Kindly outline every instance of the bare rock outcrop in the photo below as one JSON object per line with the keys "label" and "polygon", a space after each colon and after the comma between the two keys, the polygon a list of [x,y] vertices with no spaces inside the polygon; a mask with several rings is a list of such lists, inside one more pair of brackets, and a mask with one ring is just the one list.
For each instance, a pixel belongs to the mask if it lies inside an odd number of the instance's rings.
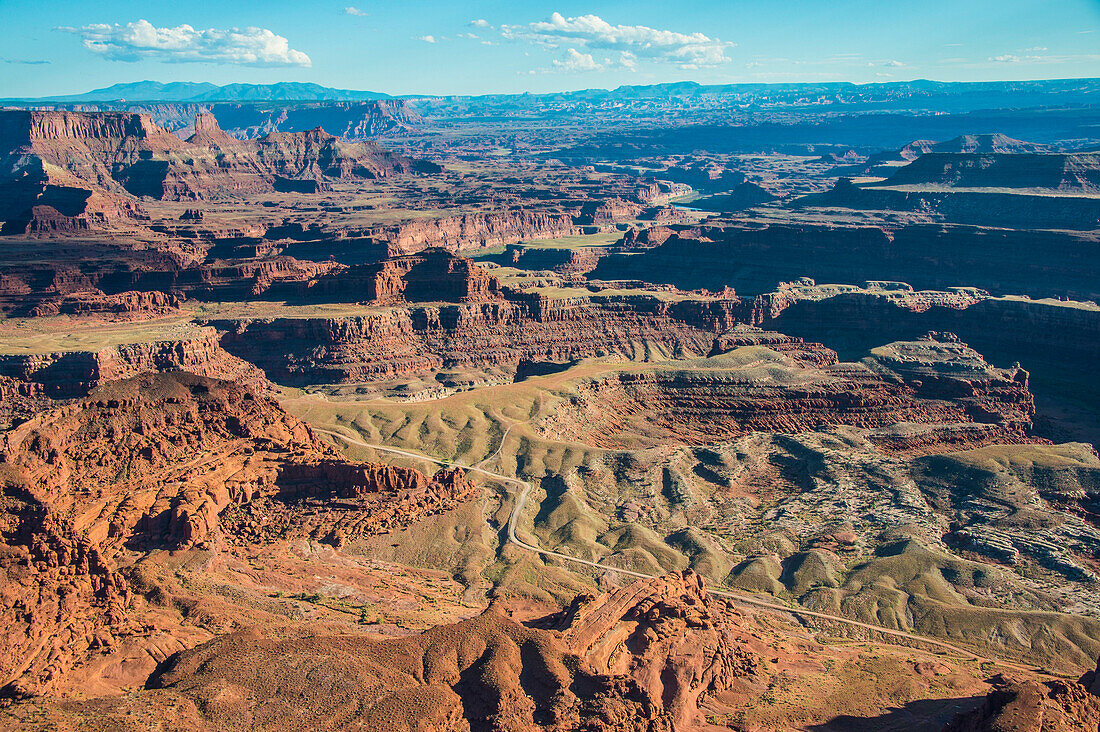
{"label": "bare rock outcrop", "polygon": [[510,244],[525,238],[551,238],[575,234],[579,230],[571,213],[523,209],[501,212],[475,213],[447,216],[431,219],[420,218],[393,224],[380,224],[366,232],[369,237],[386,243],[390,256],[414,254],[430,247],[441,247],[460,252]]}
{"label": "bare rock outcrop", "polygon": [[308,299],[323,298],[327,301],[347,300],[385,305],[407,302],[449,302],[482,303],[504,299],[498,280],[484,269],[468,259],[456,256],[444,249],[432,248],[415,255],[389,258],[376,264],[354,266],[325,276],[310,284],[305,294]]}
{"label": "bare rock outcrop", "polygon": [[143,618],[116,566],[122,554],[215,545],[242,529],[231,521],[223,527],[220,516],[228,507],[268,499],[286,507],[308,498],[332,507],[328,520],[310,523],[308,511],[295,529],[322,539],[387,532],[473,497],[475,490],[459,471],[444,471],[432,480],[412,470],[343,461],[304,424],[282,411],[276,403],[242,385],[180,373],[147,374],[95,388],[87,398],[41,412],[1,436],[0,448],[3,493],[0,502],[0,624],[4,629],[4,650],[0,655],[0,696],[19,697],[47,693],[72,669],[119,640],[140,631]]}
{"label": "bare rock outcrop", "polygon": [[577,440],[604,448],[621,448],[645,434],[651,440],[701,444],[753,432],[802,433],[837,424],[873,429],[902,425],[921,425],[916,439],[907,430],[878,433],[871,439],[890,452],[920,452],[955,443],[957,449],[995,442],[1028,442],[1035,409],[1025,370],[992,368],[979,354],[957,340],[896,343],[877,349],[875,358],[859,363],[837,362],[835,353],[818,344],[806,344],[797,339],[741,327],[718,340],[724,345],[740,349],[678,368],[625,370],[577,382],[574,392],[539,422],[540,429],[556,439]]}
{"label": "bare rock outcrop", "polygon": [[[992,200],[992,193],[964,205],[973,204],[975,214],[993,215],[995,205],[1023,220],[1016,223],[990,223],[994,227],[1015,226],[1017,230],[936,224],[910,224],[897,227],[856,226],[835,224],[747,222],[717,223],[680,231],[666,238],[667,229],[630,238],[631,248],[648,247],[641,253],[612,254],[602,258],[592,277],[602,279],[641,279],[649,282],[673,284],[682,289],[734,287],[741,294],[771,293],[783,283],[807,277],[823,283],[861,284],[871,280],[903,280],[919,290],[946,289],[962,286],[976,287],[998,294],[1026,294],[1039,298],[1053,295],[1088,300],[1100,297],[1095,259],[1098,244],[1092,232],[1098,219],[1077,217],[1087,231],[1036,231],[1042,209],[1076,206],[1100,207],[1095,197],[1047,196],[1048,202],[1032,205],[1039,195],[1016,201]],[[903,192],[861,190],[868,195],[909,195]],[[1019,194],[1004,194],[1007,199],[1026,198]],[[928,194],[960,197],[964,193]],[[847,205],[842,200],[819,205]],[[1034,256],[1040,247],[1045,256]]]}
{"label": "bare rock outcrop", "polygon": [[[513,370],[522,360],[562,362],[590,356],[619,355],[628,358],[645,358],[647,353],[689,356],[710,353],[716,336],[752,315],[751,300],[694,298],[670,302],[649,292],[562,298],[545,297],[537,293],[505,293],[506,298],[448,304],[409,305],[352,317],[330,318],[280,318],[260,320],[210,321],[220,330],[227,331],[221,342],[228,351],[260,366],[275,381],[289,384],[380,380],[437,369],[498,367]],[[301,348],[287,349],[289,343],[300,344]]]}
{"label": "bare rock outcrop", "polygon": [[[749,633],[739,626],[742,616],[708,595],[701,580],[690,572],[637,583],[602,596],[580,598],[548,628],[520,624],[495,605],[474,618],[400,639],[376,640],[354,635],[276,639],[253,632],[227,635],[172,657],[149,681],[147,690],[120,704],[138,703],[138,718],[156,712],[166,723],[204,730],[327,728],[332,725],[373,730],[514,730],[658,732],[711,729],[699,705],[736,684],[753,679],[762,666],[756,652],[748,648]],[[109,702],[102,712],[123,717]]]}
{"label": "bare rock outcrop", "polygon": [[30,313],[34,316],[45,316],[61,314],[80,316],[96,316],[111,321],[129,321],[162,316],[177,312],[182,301],[180,296],[154,291],[129,291],[110,295],[99,292],[85,292],[68,294],[56,300],[45,300],[34,307]]}
{"label": "bare rock outcrop", "polygon": [[1095,684],[1096,672],[1090,672],[1078,681],[1055,680],[1044,682],[1000,675],[993,679],[993,688],[979,707],[968,713],[960,714],[944,728],[944,732],[1094,732],[1100,728],[1100,698],[1089,684]]}

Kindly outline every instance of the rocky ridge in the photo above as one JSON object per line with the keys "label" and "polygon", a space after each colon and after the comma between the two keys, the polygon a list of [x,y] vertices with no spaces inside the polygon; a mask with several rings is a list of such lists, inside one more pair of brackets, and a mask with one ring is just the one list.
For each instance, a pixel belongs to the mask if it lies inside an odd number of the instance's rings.
{"label": "rocky ridge", "polygon": [[[209,323],[226,332],[221,344],[231,353],[257,364],[276,382],[291,384],[367,382],[447,368],[502,368],[513,371],[521,361],[567,362],[581,357],[617,354],[633,360],[655,354],[706,355],[712,348],[715,333],[726,331],[742,319],[738,313],[752,306],[737,300],[688,299],[673,303],[645,293],[550,299],[537,294],[517,293],[500,300],[444,305],[408,305],[351,317],[329,318],[279,318],[229,321],[213,320]],[[303,348],[287,349],[287,343],[301,344]]]}
{"label": "rocky ridge", "polygon": [[[264,637],[256,632],[230,634],[174,656],[151,677],[146,689],[135,696],[144,716],[155,710],[169,729],[289,729],[329,724],[334,717],[373,729],[406,730],[422,729],[599,730],[711,730],[702,710],[725,692],[754,681],[762,670],[763,643],[754,638],[743,616],[708,595],[699,576],[688,573],[641,581],[607,594],[579,597],[563,614],[524,626],[496,605],[472,619],[402,639],[380,640],[351,635],[281,639]],[[69,705],[74,724],[93,708]],[[109,701],[102,711],[111,720],[125,712]],[[288,686],[302,703],[288,706],[281,700]],[[201,702],[212,697],[220,700],[212,705]],[[290,663],[298,672],[286,674]]]}
{"label": "rocky ridge", "polygon": [[957,341],[929,341],[889,344],[862,364],[842,364],[824,355],[819,345],[805,346],[809,354],[798,362],[784,358],[804,344],[793,343],[783,356],[765,346],[741,346],[722,356],[674,367],[620,372],[583,382],[539,427],[557,439],[580,440],[603,448],[624,448],[643,435],[652,440],[703,444],[752,432],[799,433],[842,424],[871,430],[901,424],[952,425],[970,424],[977,428],[959,434],[951,430],[926,432],[917,445],[902,437],[882,435],[883,448],[903,451],[940,449],[958,439],[970,447],[991,442],[1027,441],[1034,413],[1034,400],[1027,388],[1027,371],[991,368],[977,353]]}
{"label": "rocky ridge", "polygon": [[4,542],[0,610],[6,639],[0,662],[3,697],[37,695],[52,689],[74,668],[117,639],[141,635],[143,603],[133,595],[119,567],[143,552],[217,544],[223,535],[219,517],[227,507],[266,497],[289,503],[305,499],[340,500],[342,525],[297,525],[296,529],[332,541],[349,532],[361,535],[391,530],[472,497],[475,492],[459,471],[443,471],[431,480],[413,470],[344,461],[305,425],[283,412],[274,402],[244,386],[183,373],[143,375],[94,388],[87,398],[44,411],[4,434],[0,454],[4,483],[1,529]]}

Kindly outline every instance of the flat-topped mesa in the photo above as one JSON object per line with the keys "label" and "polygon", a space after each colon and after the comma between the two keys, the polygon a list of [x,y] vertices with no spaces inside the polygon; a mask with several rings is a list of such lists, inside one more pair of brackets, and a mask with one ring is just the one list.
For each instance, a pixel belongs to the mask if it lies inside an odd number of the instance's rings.
{"label": "flat-topped mesa", "polygon": [[943,142],[930,144],[928,152],[983,153],[1038,153],[1055,152],[1051,146],[1029,142],[1013,138],[1001,133],[987,133],[962,135]]}
{"label": "flat-topped mesa", "polygon": [[1067,154],[1037,153],[932,152],[921,156],[899,170],[886,180],[869,186],[927,186],[961,188],[1041,189],[1080,193],[1100,193],[1100,154],[1092,153]]}
{"label": "flat-topped mesa", "polygon": [[502,290],[496,278],[473,262],[440,248],[430,248],[418,254],[390,258],[375,264],[355,266],[319,279],[307,291],[307,297],[319,296],[328,299],[347,300],[377,304],[393,304],[405,302],[443,302],[482,303],[504,299]]}
{"label": "flat-topped mesa", "polygon": [[898,149],[885,151],[870,155],[864,164],[848,168],[845,172],[861,176],[887,177],[897,170],[900,164],[914,160],[927,153],[1041,153],[1056,152],[1051,146],[1021,141],[998,133],[988,134],[964,135],[942,142],[924,139],[915,140]]}
{"label": "flat-topped mesa", "polygon": [[[288,384],[375,382],[426,374],[437,369],[502,369],[512,375],[523,361],[562,363],[583,358],[613,355],[632,360],[702,356],[712,351],[716,334],[725,332],[751,315],[753,302],[735,299],[690,298],[670,301],[650,292],[583,295],[576,297],[550,297],[537,292],[506,292],[503,299],[438,305],[439,289],[433,289],[434,302],[340,317],[322,316],[210,321],[226,332],[221,343],[231,352],[261,366],[271,379]],[[348,294],[349,299],[361,300],[362,294]]]}
{"label": "flat-topped mesa", "polygon": [[74,176],[84,184],[101,187],[115,193],[123,193],[118,176],[132,167],[187,147],[186,143],[156,125],[148,115],[117,112],[89,113],[57,111],[0,110],[0,155],[4,156],[3,177],[18,180],[25,169],[39,167],[42,163]]}
{"label": "flat-topped mesa", "polygon": [[[34,387],[46,396],[56,399],[70,399],[84,396],[91,390],[108,382],[132,377],[142,373],[184,371],[202,376],[225,379],[262,391],[270,387],[262,372],[253,365],[230,354],[220,347],[217,332],[210,328],[188,329],[172,337],[136,340],[82,350],[0,353],[0,375]],[[155,301],[167,297],[156,293]]]}
{"label": "flat-topped mesa", "polygon": [[4,234],[80,231],[134,218],[138,213],[135,206],[112,176],[113,167],[152,154],[154,150],[167,150],[182,146],[183,142],[157,127],[146,115],[111,113],[94,115],[57,111],[0,110],[0,225]]}
{"label": "flat-topped mesa", "polygon": [[93,315],[110,321],[134,321],[177,313],[183,300],[182,296],[155,291],[132,291],[110,294],[94,291],[67,294],[55,299],[44,300],[30,309],[29,313],[33,316],[47,316],[61,314],[84,316]]}
{"label": "flat-topped mesa", "polygon": [[[632,250],[645,247],[641,252],[613,253],[602,258],[590,278],[607,280],[630,279],[673,284],[682,289],[734,287],[742,295],[774,292],[783,283],[808,278],[824,283],[862,284],[867,281],[903,280],[918,290],[942,290],[961,286],[976,287],[997,294],[1026,294],[1037,298],[1055,295],[1080,300],[1100,299],[1096,264],[1099,245],[1092,231],[1098,219],[1089,219],[1088,232],[1018,230],[935,224],[909,224],[898,227],[805,223],[718,222],[693,229],[672,229],[624,238]],[[1067,201],[1081,201],[1100,212],[1100,197],[1046,196],[1055,206]],[[885,189],[862,188],[849,182],[845,185],[857,196],[899,193]],[[1003,211],[1018,217],[1029,217],[1033,212],[1019,201]],[[971,212],[977,215],[991,214],[980,205]],[[941,194],[948,198],[962,194],[950,192]]]}
{"label": "flat-topped mesa", "polygon": [[740,329],[741,336],[718,339],[721,345],[735,347],[731,352],[666,368],[630,369],[574,381],[568,396],[534,424],[549,439],[586,443],[606,450],[669,443],[701,445],[754,432],[798,434],[841,426],[870,430],[869,439],[887,452],[912,454],[999,442],[1024,443],[1035,440],[1030,434],[1035,410],[1026,370],[994,368],[967,345],[949,339],[897,342],[873,350],[873,356],[858,363],[837,362],[834,351],[778,334]]}
{"label": "flat-topped mesa", "polygon": [[2,110],[0,114],[0,142],[6,150],[19,145],[78,141],[88,144],[103,145],[111,141],[134,140],[147,140],[149,146],[173,149],[184,147],[183,142],[157,125],[148,114],[121,112],[86,113],[70,111]]}

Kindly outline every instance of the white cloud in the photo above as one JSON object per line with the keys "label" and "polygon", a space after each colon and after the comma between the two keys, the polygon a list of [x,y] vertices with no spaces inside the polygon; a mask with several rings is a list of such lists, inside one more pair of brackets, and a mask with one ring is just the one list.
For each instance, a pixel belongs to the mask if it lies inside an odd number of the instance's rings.
{"label": "white cloud", "polygon": [[1048,50],[1048,47],[1035,46],[1029,48],[1023,49],[1023,53],[1028,53],[1043,52]]}
{"label": "white cloud", "polygon": [[997,56],[989,57],[988,61],[1004,63],[1026,63],[1049,64],[1082,63],[1094,63],[1100,60],[1100,54],[1084,54],[1062,55],[1057,54],[1047,55],[1030,55],[1022,56],[1011,54],[1005,54]]}
{"label": "white cloud", "polygon": [[428,43],[433,44],[437,42],[437,40],[434,36],[429,34],[430,35],[426,35],[418,37],[418,40]]}
{"label": "white cloud", "polygon": [[1033,55],[1021,56],[1010,54],[1005,54],[997,56],[990,57],[989,61],[1004,63],[1039,62],[1055,60],[1053,57],[1045,57]]}
{"label": "white cloud", "polygon": [[524,73],[538,74],[597,72],[619,69],[631,72],[637,71],[638,58],[632,53],[624,51],[615,59],[605,56],[601,57],[588,53],[584,53],[574,48],[568,48],[561,58],[552,60],[551,68],[543,68],[535,69]]}
{"label": "white cloud", "polygon": [[566,46],[578,46],[588,50],[600,50],[631,53],[634,57],[656,62],[677,64],[684,69],[714,66],[730,62],[725,50],[735,45],[698,32],[688,34],[636,25],[613,25],[592,14],[567,18],[555,11],[548,21],[536,22],[525,25],[505,25],[500,28],[506,38],[535,43],[551,48]]}
{"label": "white cloud", "polygon": [[344,13],[348,15],[355,16],[363,17],[368,15],[366,12],[354,6],[349,6],[344,8]]}
{"label": "white cloud", "polygon": [[553,60],[553,64],[556,69],[563,72],[579,72],[598,71],[603,70],[604,66],[596,62],[592,55],[578,52],[576,49],[569,48],[566,53],[566,58],[563,60]]}
{"label": "white cloud", "polygon": [[492,26],[484,19],[477,19],[470,22],[470,26],[481,28],[491,28]]}
{"label": "white cloud", "polygon": [[290,48],[288,39],[263,28],[251,27],[243,29],[196,29],[189,25],[159,28],[144,19],[125,24],[92,24],[76,28],[60,28],[82,36],[84,46],[91,51],[111,60],[130,61],[149,59],[166,62],[195,62],[263,66],[311,66],[311,60],[306,53]]}

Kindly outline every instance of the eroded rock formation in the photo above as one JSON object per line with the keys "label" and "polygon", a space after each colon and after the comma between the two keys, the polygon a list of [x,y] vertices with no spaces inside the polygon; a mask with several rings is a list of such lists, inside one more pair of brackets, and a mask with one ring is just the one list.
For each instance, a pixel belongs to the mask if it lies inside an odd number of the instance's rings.
{"label": "eroded rock formation", "polygon": [[[149,681],[148,689],[133,697],[140,718],[155,713],[172,728],[289,730],[333,725],[392,730],[627,730],[645,732],[712,729],[700,708],[731,688],[752,681],[762,668],[763,644],[753,638],[740,615],[708,595],[701,579],[690,572],[639,582],[599,597],[581,597],[548,628],[524,626],[494,606],[475,618],[410,637],[382,641],[351,635],[323,635],[282,640],[252,632],[227,635],[171,658]],[[99,712],[124,725],[126,702],[102,701]],[[75,723],[92,711],[92,706],[69,705],[66,712]]]}
{"label": "eroded rock formation", "polygon": [[1079,681],[1058,680],[1043,682],[1001,675],[994,679],[994,686],[980,707],[968,713],[961,714],[944,728],[944,732],[1091,732],[1100,728],[1100,697],[1089,686],[1096,673],[1088,673]]}
{"label": "eroded rock formation", "polygon": [[[617,355],[635,359],[657,354],[703,355],[710,352],[716,335],[749,318],[742,311],[751,311],[752,302],[699,298],[670,302],[648,293],[566,298],[552,298],[520,292],[500,301],[474,302],[453,305],[396,307],[386,311],[342,318],[283,318],[210,322],[226,333],[221,342],[227,350],[262,367],[271,379],[287,383],[336,383],[377,380],[438,369],[502,367],[512,370],[523,360],[563,362],[587,356]],[[289,349],[291,342],[302,348]]]}
{"label": "eroded rock formation", "polygon": [[155,124],[148,115],[112,112],[100,113],[9,110],[0,112],[0,148],[5,176],[0,182],[5,204],[1,211],[7,232],[84,228],[133,215],[132,195],[174,200],[204,199],[232,193],[271,192],[279,180],[323,182],[326,178],[372,180],[403,173],[438,172],[438,166],[389,153],[371,142],[347,143],[318,128],[303,132],[273,132],[257,140],[236,140],[220,130],[213,115],[204,113],[197,116],[194,135],[184,142]]}
{"label": "eroded rock formation", "polygon": [[761,344],[735,350],[727,355],[672,368],[625,370],[581,382],[571,396],[540,424],[542,429],[556,438],[579,440],[602,447],[622,448],[645,434],[651,439],[703,444],[751,432],[801,433],[837,424],[876,429],[906,422],[927,425],[973,425],[979,429],[958,432],[926,430],[918,440],[888,433],[878,438],[885,449],[904,451],[933,449],[960,439],[966,447],[997,441],[1026,441],[1034,413],[1034,399],[1028,391],[1026,370],[991,368],[978,354],[959,342],[930,340],[886,345],[863,364],[836,363],[835,355],[818,345],[775,339],[782,351],[772,350],[763,336],[756,336]]}
{"label": "eroded rock formation", "polygon": [[[298,522],[295,530],[327,540],[394,530],[420,517],[473,497],[474,490],[460,472],[444,471],[431,480],[412,470],[343,461],[303,424],[248,387],[184,373],[148,374],[98,387],[87,398],[47,410],[3,434],[0,452],[4,488],[0,524],[4,546],[0,556],[0,620],[6,636],[0,661],[0,688],[5,697],[43,694],[99,649],[142,630],[141,604],[134,605],[126,582],[117,570],[119,560],[133,552],[215,545],[224,539],[219,516],[229,507],[265,499],[287,504],[310,498],[323,504],[340,499],[327,523]],[[250,528],[231,524],[227,533]]]}
{"label": "eroded rock formation", "polygon": [[[691,228],[652,247],[653,241],[664,237],[664,231],[634,238],[649,247],[644,253],[614,255],[603,258],[592,276],[604,279],[634,279],[673,284],[683,289],[733,287],[742,295],[772,292],[781,284],[807,277],[819,282],[861,284],[870,280],[903,280],[918,289],[946,289],[952,287],[978,287],[997,294],[1027,294],[1039,297],[1058,295],[1082,299],[1098,299],[1096,262],[1097,239],[1092,233],[991,229],[964,226],[913,224],[890,230],[877,227],[828,224],[776,223],[762,226],[752,223],[705,226],[699,232]],[[1011,209],[1029,217],[1035,209],[1016,201]],[[1065,198],[1053,198],[1049,206],[1061,206]],[[1033,255],[1040,247],[1045,254],[1040,261]],[[989,210],[990,203],[978,203],[979,209]],[[1040,224],[1021,224],[1030,230]],[[1095,228],[1095,217],[1086,229]]]}
{"label": "eroded rock formation", "polygon": [[385,305],[408,302],[430,302],[434,301],[480,303],[504,299],[497,279],[469,260],[456,256],[443,249],[430,249],[415,255],[389,258],[377,264],[355,266],[335,272],[310,283],[303,297],[309,299],[323,299],[327,301],[351,301]]}
{"label": "eroded rock formation", "polygon": [[187,371],[198,375],[230,380],[262,390],[269,386],[262,372],[253,365],[228,353],[219,345],[219,334],[210,328],[186,328],[183,336],[178,339],[123,343],[98,350],[77,350],[53,352],[0,355],[0,375],[34,385],[49,397],[64,399],[84,396],[93,388],[111,381],[129,378],[145,372]]}

